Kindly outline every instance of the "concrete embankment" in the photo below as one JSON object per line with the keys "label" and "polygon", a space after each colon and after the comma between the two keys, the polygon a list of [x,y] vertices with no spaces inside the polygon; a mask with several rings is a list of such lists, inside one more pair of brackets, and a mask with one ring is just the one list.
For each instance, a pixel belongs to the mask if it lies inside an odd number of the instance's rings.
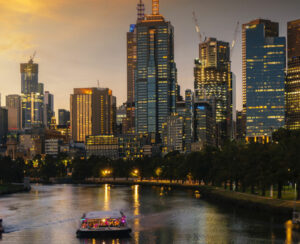
{"label": "concrete embankment", "polygon": [[276,199],[255,195],[244,193],[225,190],[221,188],[213,187],[209,186],[173,183],[163,182],[148,181],[120,180],[106,180],[102,179],[101,181],[93,180],[89,180],[84,183],[103,184],[130,185],[137,185],[153,186],[168,187],[180,189],[190,189],[199,192],[202,198],[219,203],[225,204],[230,204],[230,206],[235,207],[250,209],[255,213],[258,212],[269,213],[278,215],[282,215],[291,218],[294,207],[299,211],[300,209],[300,201],[292,201]]}

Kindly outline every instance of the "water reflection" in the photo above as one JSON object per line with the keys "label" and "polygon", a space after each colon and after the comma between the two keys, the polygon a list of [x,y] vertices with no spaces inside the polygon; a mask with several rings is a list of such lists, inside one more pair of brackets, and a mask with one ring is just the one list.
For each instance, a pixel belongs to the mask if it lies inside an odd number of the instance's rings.
{"label": "water reflection", "polygon": [[[297,232],[293,230],[289,220],[284,226],[285,220],[275,220],[268,216],[260,216],[252,211],[245,211],[237,212],[229,206],[216,205],[199,199],[198,192],[190,191],[191,192],[158,187],[147,187],[136,185],[131,187],[106,185],[100,186],[84,186],[56,185],[52,186],[34,185],[32,192],[25,194],[17,194],[0,198],[0,216],[4,218],[4,227],[11,232],[3,235],[0,244],[13,243],[45,243],[49,244],[66,243],[98,244],[157,243],[285,243],[295,243],[299,240]],[[78,227],[78,221],[84,212],[99,210],[113,210],[121,209],[127,215],[129,224],[133,230],[132,237],[128,239],[77,239],[75,234]]]}
{"label": "water reflection", "polygon": [[139,212],[140,203],[139,200],[139,185],[134,185],[133,188],[133,198],[134,216],[134,226],[133,226],[135,230],[134,233],[134,237],[135,243],[139,243],[139,237],[140,233],[139,231],[140,223],[140,219],[138,217],[140,213]]}
{"label": "water reflection", "polygon": [[109,211],[110,209],[110,186],[107,184],[105,184],[104,189],[104,205],[103,210],[105,211]]}

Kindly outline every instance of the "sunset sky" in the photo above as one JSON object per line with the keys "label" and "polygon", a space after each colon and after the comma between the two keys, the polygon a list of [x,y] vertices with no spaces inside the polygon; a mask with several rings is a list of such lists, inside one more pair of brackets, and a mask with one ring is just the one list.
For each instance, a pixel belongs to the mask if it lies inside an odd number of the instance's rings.
{"label": "sunset sky", "polygon": [[[4,105],[4,97],[9,94],[20,94],[21,85],[20,76],[20,62],[27,62],[30,56],[36,49],[37,53],[35,60],[39,65],[39,81],[45,84],[45,89],[55,95],[55,109],[62,108],[69,109],[69,97],[74,87],[89,87],[96,86],[99,79],[101,87],[108,87],[112,89],[119,105],[126,101],[126,34],[130,24],[136,22],[136,4],[138,0],[0,0],[0,92],[2,96],[2,105]],[[244,23],[260,17],[269,19],[280,23],[280,35],[286,35],[286,22],[292,20],[300,18],[300,0],[161,0],[160,12],[175,26],[175,59],[178,70],[178,81],[182,88],[182,95],[187,88],[193,89],[193,74],[194,60],[198,55],[198,46],[199,40],[195,30],[192,14],[193,9],[197,14],[201,29],[209,37],[215,37],[221,40],[232,42],[236,22]],[[237,94],[237,100],[238,108],[241,109],[241,71],[242,67],[241,46],[241,31],[240,31],[237,45],[232,57],[232,71],[236,74],[238,87]],[[151,0],[144,0],[146,7],[146,13],[151,13]]]}

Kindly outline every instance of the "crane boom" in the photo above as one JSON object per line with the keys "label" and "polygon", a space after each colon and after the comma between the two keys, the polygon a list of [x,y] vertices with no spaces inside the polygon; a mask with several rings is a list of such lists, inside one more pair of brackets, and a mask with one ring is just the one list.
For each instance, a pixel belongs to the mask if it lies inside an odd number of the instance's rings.
{"label": "crane boom", "polygon": [[237,41],[239,30],[239,20],[236,25],[236,28],[235,28],[233,40],[231,44],[231,56],[233,52]]}
{"label": "crane boom", "polygon": [[200,43],[202,43],[202,35],[200,31],[200,28],[197,17],[196,16],[195,11],[192,12],[193,16],[193,20],[194,18],[196,32],[198,33],[199,37]]}
{"label": "crane boom", "polygon": [[31,59],[32,63],[36,55],[36,51],[35,50],[32,56],[30,56],[30,61]]}

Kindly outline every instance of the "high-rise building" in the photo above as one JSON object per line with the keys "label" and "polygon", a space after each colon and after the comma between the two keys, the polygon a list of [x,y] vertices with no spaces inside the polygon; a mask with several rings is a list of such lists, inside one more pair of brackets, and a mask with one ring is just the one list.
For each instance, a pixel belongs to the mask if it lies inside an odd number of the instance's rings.
{"label": "high-rise building", "polygon": [[243,67],[243,111],[246,117],[246,139],[263,140],[268,140],[274,130],[284,126],[285,111],[284,84],[285,80],[286,54],[285,50],[286,46],[286,42],[285,37],[278,37],[278,23],[272,22],[268,20],[258,19],[243,25],[242,35]]}
{"label": "high-rise building", "polygon": [[17,95],[9,95],[7,96],[6,97],[6,107],[8,111],[8,129],[9,131],[14,130],[20,130],[21,128],[21,96]]}
{"label": "high-rise building", "polygon": [[24,94],[29,94],[33,93],[38,92],[38,64],[34,63],[33,64],[33,59],[31,58],[28,63],[23,63],[20,65],[21,77],[21,93]]}
{"label": "high-rise building", "polygon": [[[135,134],[135,80],[136,76],[137,50],[137,41],[136,28],[136,24],[131,24],[129,30],[127,33],[127,91],[126,114],[126,118],[123,123],[123,127],[122,129],[124,134]],[[145,6],[142,0],[140,0],[137,6],[137,21],[142,21],[145,17]]]}
{"label": "high-rise building", "polygon": [[245,124],[246,124],[245,121],[245,116],[243,112],[244,111],[237,111],[236,114],[237,115],[236,118],[236,138],[238,141],[245,140],[246,131]]}
{"label": "high-rise building", "polygon": [[124,128],[128,134],[133,134],[135,130],[134,128],[135,126],[135,73],[137,56],[136,51],[137,51],[136,40],[136,28],[134,24],[132,24],[131,26],[130,24],[130,29],[127,33],[127,96],[126,113],[126,117],[127,119],[125,128]]}
{"label": "high-rise building", "polygon": [[8,112],[6,108],[0,107],[0,146],[6,142],[6,138],[8,131]]}
{"label": "high-rise building", "polygon": [[167,153],[173,151],[178,151],[182,153],[184,149],[184,117],[178,115],[180,114],[177,113],[173,113],[172,115],[168,116],[165,122],[162,126],[162,140],[164,147],[164,153]]}
{"label": "high-rise building", "polygon": [[45,127],[49,127],[50,126],[52,117],[55,115],[54,110],[54,95],[49,92],[50,91],[45,91],[44,96],[44,123]]}
{"label": "high-rise building", "polygon": [[70,112],[64,109],[59,109],[58,111],[58,115],[59,125],[62,126],[67,126],[69,124],[70,120]]}
{"label": "high-rise building", "polygon": [[21,77],[22,107],[22,128],[42,127],[43,123],[44,115],[44,109],[43,84],[38,82],[38,64],[34,63],[32,57],[28,63],[23,63],[20,65]]}
{"label": "high-rise building", "polygon": [[115,105],[115,98],[112,94],[111,90],[107,88],[75,88],[74,91],[70,98],[71,110],[71,123],[72,137],[74,141],[81,142],[85,142],[87,136],[104,135],[112,135],[114,132],[114,123],[116,123],[115,114],[116,116]]}
{"label": "high-rise building", "polygon": [[194,96],[191,90],[189,89],[188,88],[185,92],[185,108],[184,127],[184,151],[187,152],[191,152],[191,144],[193,141],[193,105],[194,101],[193,96]]}
{"label": "high-rise building", "polygon": [[145,16],[145,19],[139,19],[136,25],[137,51],[135,90],[135,121],[136,133],[141,134],[150,135],[153,140],[158,138],[158,136],[162,131],[162,125],[170,114],[176,111],[176,91],[177,75],[176,65],[174,61],[174,29],[170,22],[166,21],[164,17],[159,14],[159,0],[153,0],[152,5],[152,14]]}
{"label": "high-rise building", "polygon": [[194,85],[195,91],[195,95],[197,99],[215,99],[216,103],[216,115],[217,131],[219,139],[219,144],[227,138],[231,137],[232,111],[232,75],[230,65],[230,52],[229,43],[218,40],[214,38],[208,38],[207,40],[199,44],[199,59],[195,59],[195,66],[194,71],[195,81]]}
{"label": "high-rise building", "polygon": [[216,128],[215,123],[216,125],[215,107],[214,109],[215,103],[214,99],[213,101],[205,100],[197,100],[197,98],[193,105],[194,109],[194,120],[193,118],[194,124],[194,141],[197,142],[201,143],[202,147],[207,145],[211,146],[215,146],[216,144],[216,131],[215,133]]}
{"label": "high-rise building", "polygon": [[287,27],[287,33],[288,41],[287,39],[288,47],[288,65],[286,83],[285,89],[286,93],[285,95],[286,99],[286,127],[293,130],[296,129],[300,129],[300,19],[288,22]]}

